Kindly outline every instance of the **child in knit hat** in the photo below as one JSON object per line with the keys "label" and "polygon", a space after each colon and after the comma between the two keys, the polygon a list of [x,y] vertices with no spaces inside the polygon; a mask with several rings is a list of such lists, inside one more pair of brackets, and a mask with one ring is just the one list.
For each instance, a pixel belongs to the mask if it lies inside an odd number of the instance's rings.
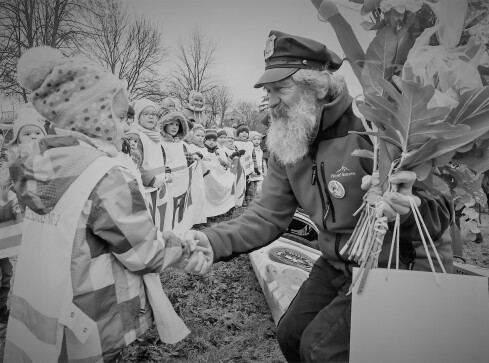
{"label": "child in knit hat", "polygon": [[261,184],[264,178],[263,175],[263,152],[260,145],[263,135],[256,131],[250,131],[249,136],[249,140],[253,143],[252,159],[253,163],[254,171],[249,177],[250,183],[250,189],[249,193],[252,200],[261,189]]}
{"label": "child in knit hat", "polygon": [[149,187],[162,188],[165,184],[166,180],[164,156],[161,150],[161,135],[159,129],[157,129],[158,119],[157,107],[155,103],[147,99],[141,99],[136,101],[134,105],[135,116],[135,121],[138,123],[140,132],[138,146],[139,154],[143,157],[140,166],[141,175],[144,186]]}
{"label": "child in knit hat", "polygon": [[35,110],[31,104],[27,104],[18,110],[16,117],[13,124],[13,136],[10,145],[25,143],[28,143],[43,138],[46,134],[44,124],[45,118]]}
{"label": "child in knit hat", "polygon": [[[205,133],[205,128],[201,125],[196,123],[193,128],[189,138],[188,148],[189,152],[194,153],[194,160],[198,157],[201,161],[207,153],[204,145]],[[208,160],[208,157],[205,159]]]}
{"label": "child in knit hat", "polygon": [[56,125],[56,136],[47,137],[27,145],[19,145],[19,159],[11,160],[10,172],[20,204],[27,206],[22,241],[18,258],[4,356],[5,362],[34,361],[121,361],[122,349],[143,334],[155,321],[168,320],[166,335],[159,331],[163,341],[175,343],[187,335],[188,331],[167,300],[155,302],[153,298],[158,285],[147,285],[151,277],[156,278],[163,269],[181,262],[183,256],[206,264],[202,250],[188,257],[190,244],[169,232],[163,234],[155,227],[134,176],[114,158],[122,147],[122,139],[128,128],[126,121],[129,101],[125,83],[98,65],[79,58],[66,58],[57,50],[47,47],[28,49],[20,58],[17,71],[19,85],[32,91],[32,102],[37,111]]}
{"label": "child in knit hat", "polygon": [[254,171],[252,159],[253,147],[254,149],[252,142],[248,140],[250,130],[246,124],[241,124],[237,126],[235,145],[240,152],[244,152],[244,155],[240,158],[245,172],[246,178],[246,189],[245,198],[243,206],[247,206],[252,199],[250,192],[250,182],[249,177]]}

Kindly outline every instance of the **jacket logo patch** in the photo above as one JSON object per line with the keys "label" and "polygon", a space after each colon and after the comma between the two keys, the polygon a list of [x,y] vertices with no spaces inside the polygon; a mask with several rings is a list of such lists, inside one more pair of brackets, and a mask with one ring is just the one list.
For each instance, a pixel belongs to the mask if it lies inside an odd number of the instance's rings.
{"label": "jacket logo patch", "polygon": [[339,178],[343,177],[354,176],[355,174],[355,172],[351,170],[344,166],[341,167],[341,168],[334,173],[331,174],[331,179]]}
{"label": "jacket logo patch", "polygon": [[333,180],[328,183],[328,189],[332,196],[338,199],[340,199],[344,197],[345,195],[345,189],[343,185],[339,182],[335,180]]}

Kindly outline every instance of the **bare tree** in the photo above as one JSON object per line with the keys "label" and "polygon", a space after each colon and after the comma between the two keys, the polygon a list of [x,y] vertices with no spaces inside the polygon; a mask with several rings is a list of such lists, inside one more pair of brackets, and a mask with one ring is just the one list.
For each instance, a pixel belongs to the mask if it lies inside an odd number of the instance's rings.
{"label": "bare tree", "polygon": [[223,86],[219,88],[218,96],[218,100],[220,113],[220,121],[222,125],[224,119],[225,119],[226,115],[230,108],[232,103],[233,97],[230,91],[226,86]]}
{"label": "bare tree", "polygon": [[236,104],[233,109],[232,113],[232,118],[235,123],[242,124],[247,124],[251,130],[255,130],[257,125],[261,121],[261,116],[257,106],[253,102],[240,100]]}
{"label": "bare tree", "polygon": [[183,104],[187,103],[190,91],[195,90],[199,91],[205,94],[216,87],[216,81],[214,75],[210,72],[215,61],[216,43],[204,36],[199,28],[195,28],[183,39],[179,39],[176,49],[176,68],[172,73],[171,87]]}
{"label": "bare tree", "polygon": [[141,16],[133,21],[126,3],[116,0],[99,1],[100,9],[89,16],[86,21],[93,33],[82,49],[83,53],[88,57],[98,62],[120,78],[127,81],[128,90],[134,98],[148,98],[159,101],[167,95],[161,87],[164,80],[157,68],[168,58],[168,49],[163,45],[162,36],[157,26]]}
{"label": "bare tree", "polygon": [[220,125],[222,125],[226,115],[231,105],[232,101],[232,95],[230,91],[226,86],[222,84],[208,91],[205,95],[206,102],[211,121],[210,123],[214,123]]}
{"label": "bare tree", "polygon": [[16,79],[16,68],[18,60],[24,51],[29,48],[42,45],[47,45],[60,49],[63,53],[68,54],[72,52],[74,44],[79,43],[86,33],[86,28],[79,20],[81,14],[89,10],[88,0],[0,0],[0,91],[6,97],[21,98],[24,102],[28,102],[28,91],[19,86]]}

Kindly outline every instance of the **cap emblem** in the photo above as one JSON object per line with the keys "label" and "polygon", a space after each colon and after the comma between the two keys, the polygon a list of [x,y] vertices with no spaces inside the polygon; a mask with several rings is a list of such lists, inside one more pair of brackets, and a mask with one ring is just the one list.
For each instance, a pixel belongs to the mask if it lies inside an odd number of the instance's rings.
{"label": "cap emblem", "polygon": [[273,55],[274,51],[274,42],[276,38],[276,35],[272,35],[267,38],[265,51],[264,52],[265,60],[266,60]]}

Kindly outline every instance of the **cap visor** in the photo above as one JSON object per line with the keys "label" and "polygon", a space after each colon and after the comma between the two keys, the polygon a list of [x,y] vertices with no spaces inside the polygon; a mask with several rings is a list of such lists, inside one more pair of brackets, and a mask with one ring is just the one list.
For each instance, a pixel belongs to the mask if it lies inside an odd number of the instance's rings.
{"label": "cap visor", "polygon": [[259,88],[263,86],[264,84],[269,83],[276,82],[284,79],[288,77],[294,73],[299,69],[297,68],[273,68],[265,71],[259,79],[254,86],[254,88]]}

